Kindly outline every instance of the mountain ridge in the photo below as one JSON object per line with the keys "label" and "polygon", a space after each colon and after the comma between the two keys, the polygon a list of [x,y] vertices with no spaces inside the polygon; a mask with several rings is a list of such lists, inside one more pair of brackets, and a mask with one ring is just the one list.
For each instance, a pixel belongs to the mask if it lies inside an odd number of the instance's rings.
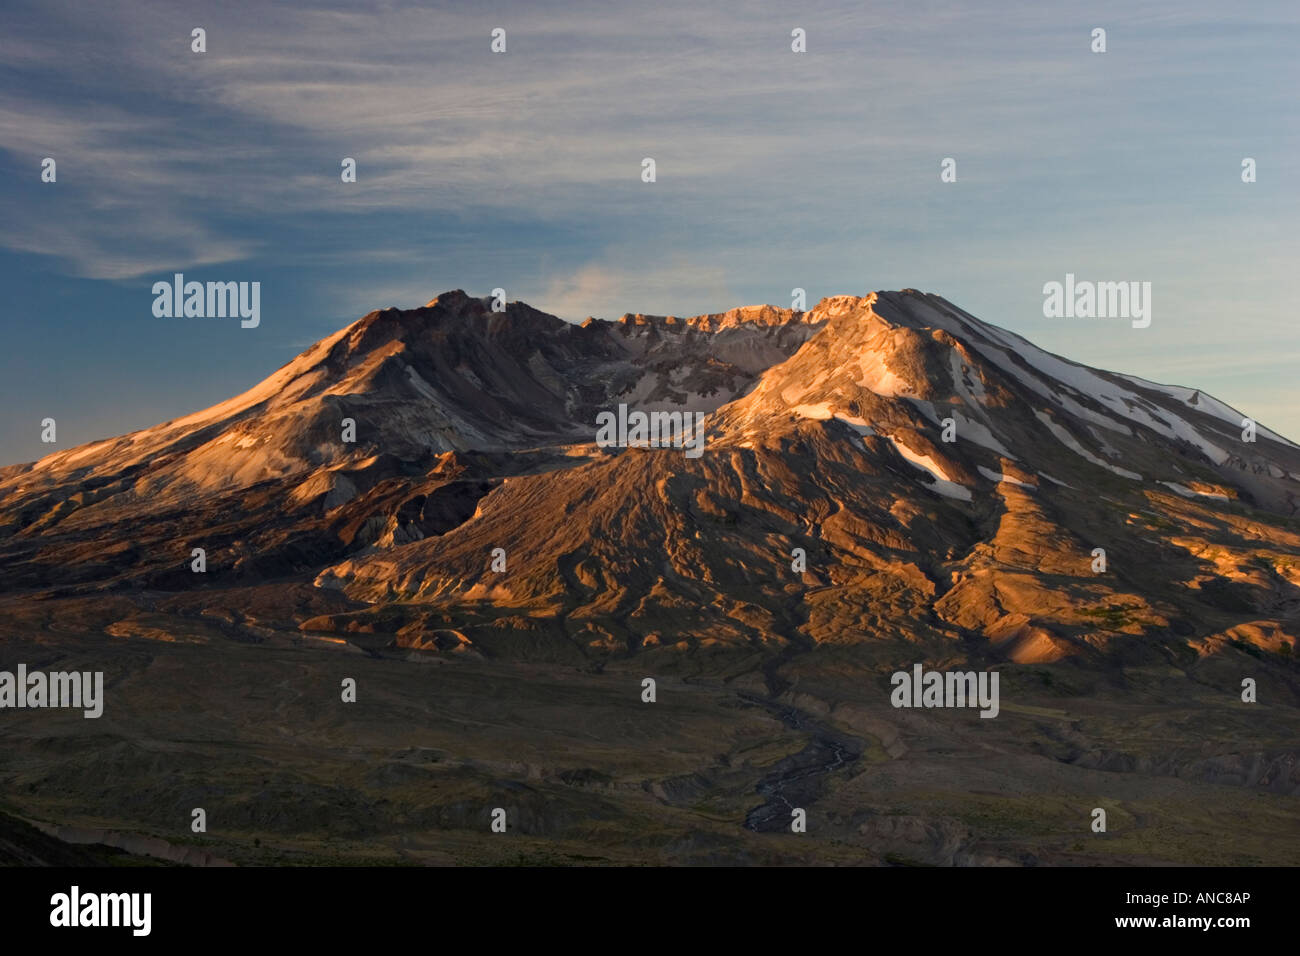
{"label": "mountain ridge", "polygon": [[[493,320],[499,335],[502,325],[522,319],[549,325],[552,333],[576,326],[521,302],[508,303],[504,312],[491,311],[491,297],[473,298],[459,288],[439,294],[423,306],[405,310],[392,307],[374,310],[305,349],[254,386],[216,405],[114,438],[96,440],[55,452],[33,462],[22,462],[0,467],[0,480],[12,473],[32,471],[45,462],[51,465],[74,460],[90,449],[135,436],[146,436],[167,429],[208,422],[217,412],[239,405],[257,405],[290,377],[285,374],[296,369],[302,372],[305,359],[322,352],[317,362],[338,359],[339,344],[347,340],[347,352],[379,348],[388,341],[419,330],[418,319],[440,309],[451,317]],[[617,328],[634,335],[636,329],[716,332],[747,327],[770,328],[799,324],[820,328],[829,317],[875,303],[878,296],[925,295],[952,311],[957,308],[942,298],[908,289],[897,293],[869,293],[864,296],[839,295],[823,298],[814,308],[802,312],[765,304],[739,307],[720,313],[707,313],[685,317],[626,313],[616,320],[590,317],[576,328],[608,331]],[[1180,385],[1165,385],[1132,375],[1108,372],[1144,388],[1194,396],[1205,396],[1208,405],[1244,420],[1244,415],[1202,390]],[[1024,346],[1074,367],[1097,371],[1044,351],[1019,334],[1004,330],[957,310],[966,321],[1016,339]],[[1300,446],[1260,425],[1259,432],[1267,438],[1295,447]]]}

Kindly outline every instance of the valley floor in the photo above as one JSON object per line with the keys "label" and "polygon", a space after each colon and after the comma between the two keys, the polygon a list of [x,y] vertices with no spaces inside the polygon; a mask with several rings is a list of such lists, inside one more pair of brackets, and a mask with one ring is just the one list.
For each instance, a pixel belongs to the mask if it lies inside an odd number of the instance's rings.
{"label": "valley floor", "polygon": [[[0,811],[24,841],[38,840],[16,817],[43,825],[47,833],[110,833],[127,849],[161,838],[185,859],[260,864],[511,865],[1005,865],[1294,864],[1300,857],[1300,710],[1288,703],[1243,704],[1213,671],[1190,673],[1171,667],[1129,668],[1099,675],[1067,663],[1002,667],[1002,711],[995,720],[980,719],[976,710],[894,710],[887,679],[848,648],[821,648],[789,658],[774,685],[758,652],[728,651],[702,662],[667,651],[582,667],[522,664],[395,648],[379,634],[332,642],[284,632],[253,643],[116,638],[33,627],[0,642],[0,669],[104,670],[106,702],[98,720],[70,710],[0,711]],[[0,839],[0,860],[13,864],[60,856],[38,848],[25,858]],[[807,810],[807,833],[790,832],[791,806]],[[490,830],[495,807],[506,810],[507,833]],[[644,677],[657,680],[655,703],[641,701]],[[206,812],[206,833],[190,832],[195,808]],[[1097,807],[1106,810],[1107,832],[1090,828]],[[356,680],[356,703],[341,700],[346,678]]]}

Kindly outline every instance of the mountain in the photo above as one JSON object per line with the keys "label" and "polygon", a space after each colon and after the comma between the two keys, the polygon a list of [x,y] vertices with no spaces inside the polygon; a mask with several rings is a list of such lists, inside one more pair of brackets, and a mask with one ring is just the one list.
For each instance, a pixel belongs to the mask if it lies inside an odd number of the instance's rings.
{"label": "mountain", "polygon": [[[827,298],[805,313],[762,306],[688,318],[637,314],[574,325],[516,302],[494,313],[488,300],[448,291],[417,310],[377,310],[313,346],[245,394],[178,420],[0,470],[0,589],[80,609],[96,594],[92,623],[110,634],[163,635],[169,613],[193,621],[197,636],[223,634],[253,641],[288,628],[315,635],[388,634],[395,647],[574,661],[645,652],[704,655],[733,648],[778,656],[818,645],[877,647],[919,644],[1020,661],[1211,652],[1232,641],[1280,654],[1294,645],[1300,608],[1300,447],[1261,426],[1245,441],[1242,414],[1202,392],[1088,368],[1053,355],[934,296],[909,290]],[[633,410],[705,414],[706,449],[697,459],[671,448],[597,446],[596,417],[621,405]],[[207,553],[202,578],[189,565],[194,547]]]}
{"label": "mountain", "polygon": [[[88,721],[75,709],[4,709],[0,783],[14,812],[46,829],[136,847],[192,847],[191,810],[207,811],[206,856],[242,864],[467,864],[1284,865],[1292,862],[1300,771],[1300,517],[1300,447],[1244,418],[1206,393],[1078,366],[937,298],[907,290],[826,299],[805,313],[760,306],[689,318],[636,314],[573,325],[514,302],[503,313],[457,290],[416,309],[374,311],[309,349],[242,396],[172,422],[0,470],[0,668],[103,673],[104,714]],[[1001,680],[996,721],[964,707],[895,708],[892,676],[920,666]],[[702,448],[610,445],[608,415],[629,426],[637,412],[701,419]],[[68,857],[17,828],[9,855],[24,862]],[[790,835],[792,807],[807,810],[807,833]],[[494,807],[507,811],[508,837],[491,831]],[[1095,807],[1110,815],[1107,833],[1092,830]]]}

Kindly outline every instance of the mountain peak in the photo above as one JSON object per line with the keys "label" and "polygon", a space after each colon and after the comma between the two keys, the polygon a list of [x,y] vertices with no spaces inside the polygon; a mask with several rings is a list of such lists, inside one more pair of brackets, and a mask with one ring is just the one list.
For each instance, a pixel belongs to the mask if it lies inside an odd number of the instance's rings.
{"label": "mountain peak", "polygon": [[474,312],[479,314],[490,311],[491,297],[474,298],[461,289],[454,289],[440,293],[428,301],[422,308],[427,309],[441,308],[453,312]]}

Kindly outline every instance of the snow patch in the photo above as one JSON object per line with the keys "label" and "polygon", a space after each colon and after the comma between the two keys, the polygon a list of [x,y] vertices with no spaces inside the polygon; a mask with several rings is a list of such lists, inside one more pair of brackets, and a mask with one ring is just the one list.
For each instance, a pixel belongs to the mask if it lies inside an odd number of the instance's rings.
{"label": "snow patch", "polygon": [[1230,501],[1229,496],[1217,493],[1200,492],[1175,482],[1165,481],[1160,481],[1159,483],[1168,487],[1180,495],[1190,498],[1201,497],[1224,501]]}
{"label": "snow patch", "polygon": [[1026,488],[1032,489],[1036,487],[1034,484],[1017,479],[981,466],[976,466],[979,473],[985,477],[999,483],[1006,482]]}
{"label": "snow patch", "polygon": [[904,396],[924,417],[935,425],[942,426],[942,417],[952,417],[957,425],[957,435],[1011,460],[1019,460],[999,442],[987,426],[964,415],[950,406],[936,407],[933,402],[908,396]]}
{"label": "snow patch", "polygon": [[832,418],[832,406],[830,402],[823,402],[815,405],[802,404],[793,407],[792,410],[795,415],[804,418],[818,420],[826,420]]}
{"label": "snow patch", "polygon": [[1141,480],[1142,476],[1138,473],[1127,470],[1111,464],[1094,455],[1082,446],[1067,430],[1041,411],[1034,410],[1035,415],[1052,433],[1061,443],[1081,457],[1093,464],[1119,475],[1134,480]]}
{"label": "snow patch", "polygon": [[957,437],[969,440],[982,447],[991,450],[1008,459],[1017,460],[1015,455],[1005,448],[993,435],[987,426],[977,421],[968,418],[956,411],[949,411],[957,426]]}
{"label": "snow patch", "polygon": [[906,445],[890,436],[884,436],[888,439],[903,458],[916,467],[929,473],[934,479],[931,489],[946,497],[967,501],[972,499],[971,491],[964,486],[951,480],[938,463],[932,457],[915,452]]}
{"label": "snow patch", "polygon": [[850,416],[837,412],[834,416],[835,419],[848,425],[852,428],[860,435],[875,435],[873,428],[866,421],[859,417]]}
{"label": "snow patch", "polygon": [[[952,348],[949,353],[950,366],[955,392],[966,402],[974,406],[982,406],[987,404],[987,398],[983,383],[978,371],[966,365],[963,358],[956,348]],[[964,371],[963,366],[969,369],[971,382],[967,383],[967,377]]]}

